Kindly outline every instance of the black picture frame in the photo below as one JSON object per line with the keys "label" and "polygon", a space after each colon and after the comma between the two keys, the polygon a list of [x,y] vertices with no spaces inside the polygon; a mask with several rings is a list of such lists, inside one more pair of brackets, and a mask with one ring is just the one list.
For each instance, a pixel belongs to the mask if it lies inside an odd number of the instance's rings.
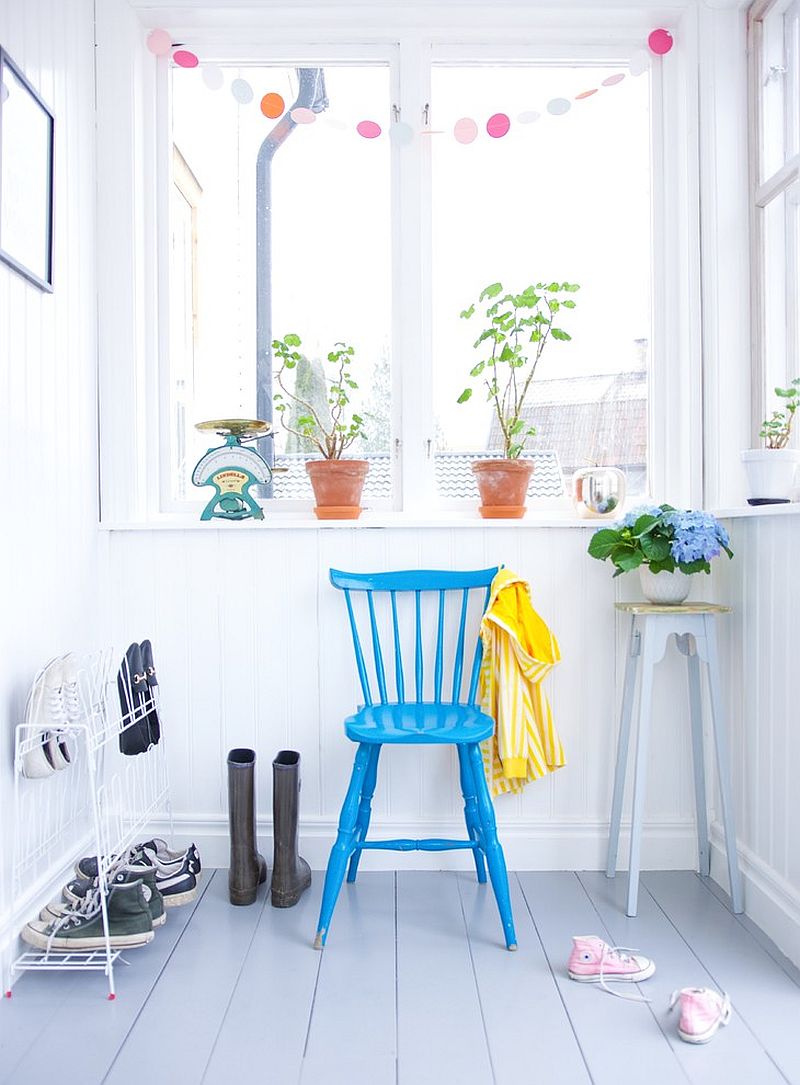
{"label": "black picture frame", "polygon": [[54,114],[0,44],[0,259],[41,290],[53,292]]}

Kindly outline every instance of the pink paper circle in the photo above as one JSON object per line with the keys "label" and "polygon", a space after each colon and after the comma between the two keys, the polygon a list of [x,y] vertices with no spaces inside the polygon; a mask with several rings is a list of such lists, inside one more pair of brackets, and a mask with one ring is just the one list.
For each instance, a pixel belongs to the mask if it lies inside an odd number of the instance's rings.
{"label": "pink paper circle", "polygon": [[362,120],[357,124],[356,129],[358,134],[367,139],[374,139],[381,135],[381,129],[380,125],[373,121],[369,120]]}
{"label": "pink paper circle", "polygon": [[491,116],[487,122],[486,127],[487,134],[493,138],[502,138],[510,131],[510,119],[505,113],[498,113]]}
{"label": "pink paper circle", "polygon": [[316,115],[311,109],[304,107],[298,107],[290,111],[290,115],[296,124],[303,125],[314,123],[316,119]]}
{"label": "pink paper circle", "polygon": [[601,86],[606,87],[610,87],[616,85],[626,78],[624,73],[617,73],[608,77],[602,81]]}
{"label": "pink paper circle", "polygon": [[667,29],[659,28],[652,31],[648,37],[648,46],[653,53],[657,55],[664,55],[672,49],[674,42],[671,34]]}
{"label": "pink paper circle", "polygon": [[189,69],[197,67],[199,63],[198,57],[190,51],[181,49],[174,52],[173,57],[173,61],[179,66],[183,68]]}
{"label": "pink paper circle", "polygon": [[470,144],[478,137],[478,124],[471,118],[464,117],[460,119],[455,123],[453,131],[454,137],[457,142],[464,145]]}
{"label": "pink paper circle", "polygon": [[146,39],[146,47],[154,56],[164,56],[168,55],[172,47],[172,41],[170,33],[163,29],[154,29],[149,32]]}

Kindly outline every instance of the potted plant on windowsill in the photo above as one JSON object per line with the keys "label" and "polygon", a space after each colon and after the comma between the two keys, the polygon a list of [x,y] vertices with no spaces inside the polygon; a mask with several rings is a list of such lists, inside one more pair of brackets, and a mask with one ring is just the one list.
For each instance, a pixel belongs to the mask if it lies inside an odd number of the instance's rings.
{"label": "potted plant on windowsill", "polygon": [[[286,431],[311,443],[321,454],[321,459],[307,462],[306,467],[316,499],[315,514],[319,519],[357,519],[361,512],[361,494],[370,463],[366,460],[343,458],[343,453],[360,437],[365,438],[362,416],[350,410],[350,392],[359,388],[350,371],[355,348],[339,341],[327,355],[327,361],[333,369],[333,376],[325,376],[327,405],[314,404],[298,395],[296,386],[290,390],[285,383],[286,371],[295,370],[303,358],[300,336],[290,333],[272,342],[272,349],[280,364],[275,376],[279,389],[273,396],[275,408]],[[299,410],[287,421],[286,413],[291,402]]]}
{"label": "potted plant on windowsill", "polygon": [[[538,365],[550,340],[570,341],[571,336],[554,323],[561,309],[573,309],[576,303],[571,296],[580,286],[567,282],[542,282],[527,287],[520,293],[505,293],[501,282],[486,286],[475,303],[460,313],[462,319],[471,319],[480,306],[485,326],[472,346],[485,355],[470,369],[470,377],[483,389],[496,414],[503,440],[502,458],[477,460],[472,463],[481,496],[480,515],[485,518],[522,518],[526,511],[525,502],[533,464],[520,458],[527,441],[536,431],[523,414],[523,407]],[[462,404],[471,398],[474,390],[467,386],[457,400]]]}
{"label": "potted plant on windowsill", "polygon": [[615,567],[614,577],[639,568],[642,591],[648,601],[662,605],[683,603],[690,591],[690,576],[701,572],[710,573],[710,561],[724,551],[730,558],[734,557],[727,532],[712,514],[701,511],[678,510],[667,504],[636,507],[615,527],[601,529],[593,534],[588,547],[589,554],[599,560],[610,560]]}
{"label": "potted plant on windowsill", "polygon": [[747,474],[749,491],[748,504],[755,505],[789,502],[797,466],[800,461],[800,450],[788,448],[794,417],[800,403],[800,377],[797,377],[785,388],[775,387],[775,393],[783,403],[783,410],[775,410],[770,418],[764,420],[759,435],[765,442],[765,448],[741,451],[741,457]]}

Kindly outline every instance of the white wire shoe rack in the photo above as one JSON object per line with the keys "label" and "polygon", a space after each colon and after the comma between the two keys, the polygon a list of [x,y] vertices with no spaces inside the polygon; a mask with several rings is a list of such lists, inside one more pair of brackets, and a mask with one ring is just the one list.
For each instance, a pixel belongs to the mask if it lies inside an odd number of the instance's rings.
{"label": "white wire shoe rack", "polygon": [[[138,725],[154,708],[160,713],[159,686],[149,686],[146,697],[136,700],[132,694],[132,678],[126,660],[109,648],[82,659],[76,671],[78,707],[68,725],[58,729],[58,743],[66,744],[71,760],[67,767],[44,778],[28,779],[22,770],[27,758],[42,742],[42,724],[29,722],[17,725],[15,735],[11,904],[7,940],[15,940],[24,924],[33,918],[64,882],[74,876],[73,865],[81,856],[96,855],[105,946],[91,950],[32,949],[11,957],[4,987],[7,998],[17,974],[27,971],[104,971],[108,980],[108,999],[116,998],[114,966],[121,954],[111,943],[107,908],[109,869],[114,859],[140,840],[153,819],[167,817],[171,837],[173,829],[164,735],[143,752],[128,756],[120,751],[120,736]],[[135,708],[125,713],[120,703],[120,691]],[[34,679],[34,691],[42,684],[43,671]]]}

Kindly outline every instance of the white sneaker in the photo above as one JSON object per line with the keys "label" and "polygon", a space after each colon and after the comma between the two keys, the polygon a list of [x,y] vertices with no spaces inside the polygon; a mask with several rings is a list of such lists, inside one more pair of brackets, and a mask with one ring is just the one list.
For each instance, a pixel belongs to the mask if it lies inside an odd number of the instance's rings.
{"label": "white sneaker", "polygon": [[71,764],[71,752],[64,732],[69,726],[70,722],[64,697],[65,661],[71,657],[64,657],[48,666],[43,677],[43,715],[47,725],[49,755],[56,770],[63,770]]}
{"label": "white sneaker", "polygon": [[[44,682],[51,667],[58,664],[59,660],[51,660],[42,671],[38,673],[32,685],[27,698],[24,721],[31,729],[26,736],[26,743],[33,742],[33,746],[22,757],[22,774],[29,779],[41,779],[52,775],[55,771],[53,748],[55,744],[51,742],[48,727],[48,721],[45,709]],[[33,728],[38,729],[34,734]]]}

